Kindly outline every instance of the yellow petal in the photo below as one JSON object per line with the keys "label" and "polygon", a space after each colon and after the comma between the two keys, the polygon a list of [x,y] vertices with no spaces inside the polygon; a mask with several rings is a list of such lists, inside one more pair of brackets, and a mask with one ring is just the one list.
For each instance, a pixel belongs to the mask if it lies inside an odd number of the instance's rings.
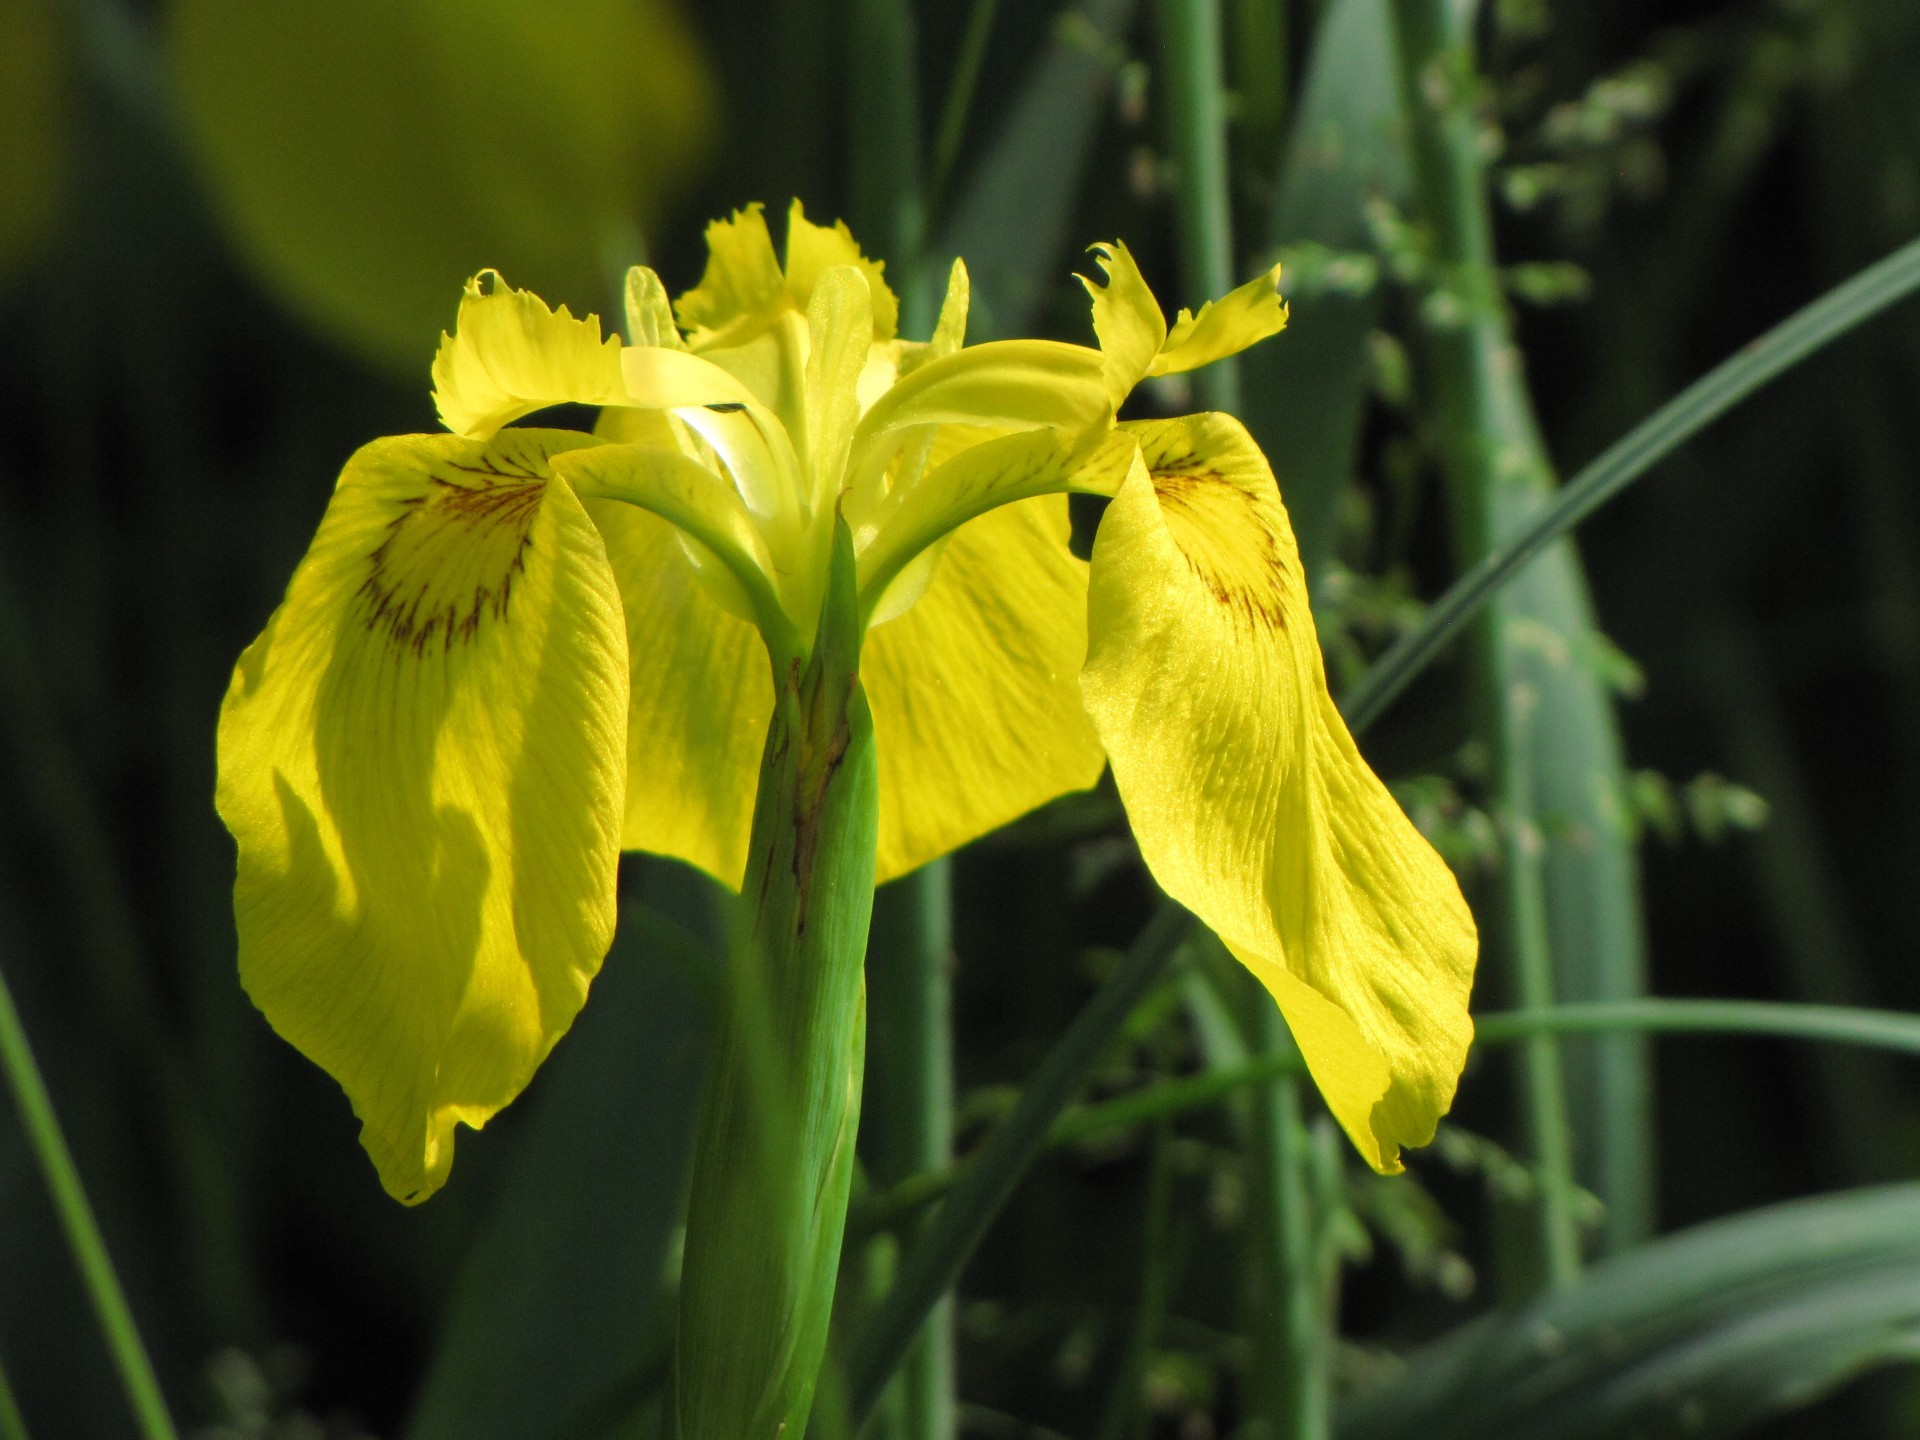
{"label": "yellow petal", "polygon": [[452,1164],[454,1122],[478,1127],[517,1095],[577,1012],[613,934],[619,825],[625,785],[626,645],[616,588],[596,531],[567,485],[548,478],[551,455],[595,441],[574,433],[515,429],[486,442],[432,435],[375,441],[350,459],[313,544],[266,629],[241,658],[220,714],[217,807],[239,845],[236,904],[242,981],[276,1030],[341,1081],[363,1124],[362,1140],[390,1194],[413,1203],[441,1186]]}
{"label": "yellow petal", "polygon": [[1124,242],[1116,241],[1091,247],[1106,278],[1105,286],[1080,277],[1092,301],[1093,323],[1104,362],[1104,374],[1110,400],[1115,409],[1146,374],[1167,337],[1166,320]]}
{"label": "yellow petal", "polygon": [[855,266],[837,265],[824,271],[813,288],[808,310],[810,343],[805,392],[807,442],[812,479],[811,503],[818,510],[828,510],[841,480],[850,443],[859,418],[859,381],[872,353],[873,306],[867,276]]}
{"label": "yellow petal", "polygon": [[624,287],[624,296],[628,336],[632,344],[640,346],[660,346],[680,350],[686,349],[686,343],[675,323],[672,308],[664,286],[658,275],[648,267],[636,265],[629,268]]}
{"label": "yellow petal", "polygon": [[[871,612],[907,564],[949,532],[994,508],[1025,498],[1088,488],[1111,494],[1130,464],[1138,443],[1114,432],[1089,456],[1081,438],[1044,427],[976,442],[937,464],[915,482],[896,487],[864,517],[856,533],[863,604]],[[943,437],[959,427],[945,427],[940,433]]]}
{"label": "yellow petal", "polygon": [[666,197],[694,175],[720,107],[687,5],[668,0],[582,0],[561,4],[410,0],[171,0],[151,13],[164,25],[171,75],[159,77],[190,138],[195,176],[232,232],[236,250],[305,318],[410,377],[427,361],[450,294],[476,269],[493,264],[544,295],[577,300],[602,294],[607,253],[649,233]]}
{"label": "yellow petal", "polygon": [[728,219],[711,221],[706,232],[709,257],[699,285],[680,296],[675,309],[695,348],[739,344],[763,328],[784,305],[785,284],[760,203],[754,202]]}
{"label": "yellow petal", "polygon": [[575,320],[564,305],[555,313],[536,294],[509,288],[496,272],[484,271],[469,280],[460,303],[455,333],[443,336],[433,369],[435,403],[442,422],[457,433],[483,439],[513,420],[544,407],[561,403],[616,404],[625,398],[618,336],[602,337],[597,315]]}
{"label": "yellow petal", "polygon": [[805,218],[801,202],[796,198],[790,206],[786,247],[785,283],[791,305],[803,313],[810,309],[816,285],[827,271],[837,266],[857,267],[867,280],[871,299],[872,342],[880,344],[894,339],[897,327],[898,301],[884,279],[884,262],[866,258],[845,223],[837,220],[831,227],[817,226]]}
{"label": "yellow petal", "polygon": [[880,770],[879,879],[893,878],[989,832],[1059,795],[1093,785],[1103,768],[1102,749],[1080,701],[1076,679],[1086,648],[1086,566],[1069,552],[1066,497],[1055,494],[998,509],[960,528],[947,543],[927,592],[900,617],[869,632],[860,672],[873,713]]}
{"label": "yellow petal", "polygon": [[1122,427],[1141,442],[1141,459],[1103,517],[1091,564],[1089,656],[1081,685],[1147,863],[1162,887],[1207,922],[1275,995],[1331,1108],[1364,1157],[1382,1172],[1397,1169],[1400,1146],[1426,1143],[1449,1103],[1472,1036],[1467,1003],[1477,946],[1474,923],[1451,874],[1363,761],[1328,695],[1295,543],[1270,469],[1244,429],[1226,415],[1203,415]]}
{"label": "yellow petal", "polygon": [[669,523],[629,505],[590,499],[586,505],[602,533],[625,607],[631,695],[626,743],[628,785],[622,846],[679,858],[737,890],[744,875],[756,783],[774,697],[767,649],[755,627],[725,611],[700,580]]}
{"label": "yellow petal", "polygon": [[580,449],[554,459],[553,468],[584,498],[613,500],[640,507],[668,521],[695,545],[696,563],[716,562],[727,578],[707,577],[723,584],[721,604],[755,624],[767,636],[770,648],[785,656],[798,655],[801,648],[776,587],[774,562],[745,504],[728,480],[673,449],[647,444],[609,444]]}
{"label": "yellow petal", "polygon": [[1287,308],[1276,290],[1282,268],[1278,265],[1215,301],[1204,302],[1197,316],[1182,308],[1159,354],[1153,360],[1147,373],[1155,375],[1188,371],[1235,354],[1282,330],[1287,322]]}

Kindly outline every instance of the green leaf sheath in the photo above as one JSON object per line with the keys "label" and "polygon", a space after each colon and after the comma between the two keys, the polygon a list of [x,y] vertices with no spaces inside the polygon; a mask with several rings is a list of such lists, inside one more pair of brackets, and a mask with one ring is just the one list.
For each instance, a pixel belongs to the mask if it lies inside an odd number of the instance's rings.
{"label": "green leaf sheath", "polygon": [[871,717],[857,675],[860,632],[850,536],[838,521],[834,565],[814,654],[806,669],[781,676],[764,755],[748,865],[717,1021],[714,1054],[695,1144],[674,1371],[673,1428],[681,1440],[738,1440],[744,1436],[803,1436],[825,1347],[853,1167],[865,1043],[864,957],[872,906],[878,795]]}
{"label": "green leaf sheath", "polygon": [[[1491,751],[1494,800],[1504,842],[1497,941],[1510,962],[1510,990],[1521,1004],[1538,1008],[1562,999],[1626,999],[1645,990],[1638,873],[1627,820],[1621,743],[1604,683],[1584,658],[1594,645],[1591,606],[1576,552],[1564,541],[1546,553],[1487,608],[1477,646],[1480,724]],[[1427,299],[1423,335],[1462,566],[1467,569],[1517,531],[1555,486],[1498,286],[1475,100],[1476,81],[1469,30],[1443,0],[1396,0],[1399,67],[1416,192],[1433,237],[1438,286]],[[1572,1207],[1576,1136],[1580,1176],[1606,1202],[1610,1239],[1622,1245],[1645,1233],[1651,1222],[1650,1100],[1645,1048],[1625,1037],[1567,1056],[1553,1039],[1539,1036],[1524,1049],[1521,1093],[1534,1155],[1542,1169],[1540,1280],[1568,1284],[1579,1268],[1579,1238]]]}

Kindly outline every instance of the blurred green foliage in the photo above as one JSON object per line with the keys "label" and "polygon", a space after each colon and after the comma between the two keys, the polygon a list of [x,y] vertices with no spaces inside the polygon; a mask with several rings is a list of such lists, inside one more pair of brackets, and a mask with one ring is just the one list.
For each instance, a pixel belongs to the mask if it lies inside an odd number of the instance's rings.
{"label": "blurred green foliage", "polygon": [[[432,428],[424,366],[467,272],[487,264],[577,310],[614,314],[612,277],[645,249],[676,290],[695,278],[705,217],[796,193],[822,218],[872,203],[854,172],[850,93],[870,63],[867,0],[365,5],[0,0],[0,903],[0,953],[177,1415],[211,1437],[653,1435],[719,900],[701,880],[639,857],[623,877],[628,910],[597,1001],[524,1101],[464,1145],[460,1179],[419,1212],[383,1199],[331,1084],[270,1036],[233,979],[230,845],[210,810],[212,722],[230,663],[272,606],[350,450],[370,436]],[[1562,657],[1620,718],[1654,992],[1920,1008],[1920,578],[1920,319],[1899,310],[1738,409],[1582,531],[1579,546],[1600,627]],[[1629,0],[1603,7],[1486,0],[1468,103],[1492,200],[1494,256],[1547,456],[1568,474],[1725,354],[1920,228],[1920,12],[1904,0]],[[1453,1122],[1405,1178],[1373,1178],[1317,1133],[1309,1177],[1341,1334],[1328,1362],[1356,1435],[1470,1413],[1480,1435],[1542,1433],[1612,1383],[1647,1434],[1729,1414],[1774,1436],[1914,1433],[1920,1406],[1898,1378],[1820,1395],[1911,1338],[1911,1193],[1888,1188],[1749,1217],[1605,1262],[1588,1286],[1457,1333],[1510,1284],[1538,1187],[1509,1051],[1488,1049],[1469,1070]],[[1242,395],[1299,523],[1336,687],[1414,623],[1455,566],[1434,421],[1433,328],[1460,320],[1407,176],[1383,0],[1228,0],[1237,264],[1287,259],[1293,328],[1243,367]],[[1241,1301],[1256,1193],[1244,1107],[1228,1103],[1082,1134],[1039,1158],[962,1276],[955,1324],[966,1434],[1226,1436],[1244,1420],[1252,1349]],[[1163,85],[1149,5],[931,0],[908,8],[923,148],[959,136],[950,177],[932,165],[922,254],[888,256],[895,279],[972,263],[981,338],[1028,327],[1085,339],[1084,301],[1067,279],[1084,242],[1123,235],[1170,303],[1180,296]],[[971,1154],[1153,911],[1113,795],[1069,797],[956,858],[952,880],[957,1140]],[[1688,1037],[1656,1042],[1651,1128],[1638,1124],[1658,1232],[1920,1168],[1920,1093],[1904,1060],[1770,1040]],[[31,1434],[115,1437],[134,1433],[9,1105],[0,1105],[0,1360]],[[1466,665],[1451,662],[1419,682],[1365,744],[1488,913],[1507,832]],[[1207,1069],[1234,1041],[1190,956],[1159,981],[1083,1087],[1088,1105]],[[1671,1293],[1673,1323],[1634,1329],[1614,1306]],[[1580,819],[1548,808],[1540,832],[1579,855]],[[1555,1364],[1515,1368],[1546,1325],[1564,1348]],[[974,31],[986,37],[975,84],[960,61]],[[890,1262],[861,1246],[862,1287]],[[1590,1245],[1603,1214],[1574,1196]],[[1482,1008],[1501,1002],[1497,948]],[[1595,1133],[1575,1086],[1574,1135]]]}

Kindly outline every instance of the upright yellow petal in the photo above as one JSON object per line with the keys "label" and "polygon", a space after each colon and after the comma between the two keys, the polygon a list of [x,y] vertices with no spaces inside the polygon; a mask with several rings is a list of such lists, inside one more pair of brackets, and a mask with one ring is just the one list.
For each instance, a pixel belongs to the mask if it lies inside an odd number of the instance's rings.
{"label": "upright yellow petal", "polygon": [[1092,302],[1093,322],[1104,363],[1104,373],[1110,401],[1116,409],[1137,383],[1144,378],[1166,339],[1167,327],[1161,310],[1123,241],[1091,247],[1106,278],[1104,286],[1080,276]]}
{"label": "upright yellow petal", "polygon": [[617,593],[599,537],[570,488],[549,476],[551,456],[595,441],[575,433],[513,429],[486,443],[447,435],[377,440],[350,459],[313,544],[266,629],[241,658],[220,714],[217,807],[239,845],[236,903],[242,980],[275,1029],[340,1080],[363,1124],[362,1139],[389,1192],[410,1204],[436,1191],[452,1166],[454,1122],[478,1127],[516,1096],[578,1011],[612,936],[621,807],[625,789],[626,643]]}
{"label": "upright yellow petal", "polygon": [[629,268],[624,285],[624,307],[626,312],[628,335],[632,344],[643,346],[659,346],[679,350],[687,349],[686,343],[675,323],[672,306],[662,282],[656,272],[648,267],[636,265]]}
{"label": "upright yellow petal", "polygon": [[1055,494],[1002,507],[967,524],[952,534],[926,593],[904,614],[868,633],[860,672],[873,713],[880,767],[879,879],[893,878],[985,834],[1056,796],[1093,785],[1103,768],[1103,751],[1081,703],[1075,679],[1086,648],[1086,566],[1069,552],[1066,497]]}
{"label": "upright yellow petal", "polygon": [[774,698],[768,652],[756,628],[722,608],[696,573],[670,524],[630,505],[589,499],[587,507],[601,531],[624,604],[631,697],[624,750],[629,760],[622,847],[676,857],[737,890],[745,871],[755,788]]}
{"label": "upright yellow petal", "polygon": [[872,352],[873,301],[867,276],[856,266],[838,265],[823,272],[815,286],[808,307],[810,345],[806,376],[806,437],[813,488],[810,502],[818,511],[830,511],[860,412],[858,386]]}
{"label": "upright yellow petal", "polygon": [[709,257],[699,285],[680,296],[675,309],[695,348],[740,344],[757,333],[785,306],[785,283],[760,203],[755,202],[724,220],[711,221],[706,232]]}
{"label": "upright yellow petal", "polygon": [[898,302],[884,278],[884,262],[865,257],[843,220],[829,227],[816,225],[806,219],[801,202],[796,198],[790,206],[786,244],[785,283],[791,305],[804,314],[811,306],[815,288],[826,271],[842,265],[858,268],[867,279],[871,300],[872,342],[881,344],[893,339],[897,330]]}
{"label": "upright yellow petal", "polygon": [[1092,561],[1089,652],[1082,688],[1148,865],[1163,888],[1209,923],[1277,999],[1333,1112],[1368,1162],[1384,1172],[1399,1168],[1399,1147],[1426,1143],[1450,1100],[1473,1033],[1466,1007],[1477,947],[1474,923],[1451,874],[1363,761],[1328,695],[1297,550],[1271,471],[1249,435],[1229,416],[1202,415],[1122,427],[1141,442],[1141,459],[1102,519]]}
{"label": "upright yellow petal", "polygon": [[456,433],[483,439],[512,421],[543,407],[564,403],[616,404],[625,399],[618,336],[603,337],[597,315],[575,320],[564,305],[556,313],[532,292],[511,289],[495,271],[484,271],[469,280],[460,303],[455,333],[444,335],[433,366],[434,398],[442,422]]}

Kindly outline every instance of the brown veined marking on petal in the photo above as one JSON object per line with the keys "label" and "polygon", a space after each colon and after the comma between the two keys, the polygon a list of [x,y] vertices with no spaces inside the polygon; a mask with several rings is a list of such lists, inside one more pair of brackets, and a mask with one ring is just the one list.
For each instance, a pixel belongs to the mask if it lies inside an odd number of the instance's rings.
{"label": "brown veined marking on petal", "polygon": [[1287,581],[1287,563],[1280,539],[1282,520],[1273,512],[1279,502],[1234,479],[1197,454],[1181,432],[1171,430],[1143,444],[1143,456],[1170,532],[1191,571],[1241,624],[1277,631],[1287,627],[1283,600]]}
{"label": "brown veined marking on petal", "polygon": [[486,617],[505,620],[515,578],[523,572],[531,529],[547,484],[546,476],[494,447],[471,463],[439,461],[427,477],[429,489],[399,501],[401,508],[369,560],[369,572],[358,593],[365,603],[364,624],[369,631],[383,633],[395,647],[424,659],[437,644],[442,655],[477,636]]}

